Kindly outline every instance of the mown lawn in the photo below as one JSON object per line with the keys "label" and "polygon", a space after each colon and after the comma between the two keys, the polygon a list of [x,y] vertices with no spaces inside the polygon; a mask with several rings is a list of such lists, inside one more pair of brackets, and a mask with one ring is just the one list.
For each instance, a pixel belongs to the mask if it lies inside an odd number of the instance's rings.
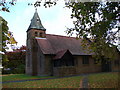
{"label": "mown lawn", "polygon": [[[80,81],[85,77],[81,76],[73,76],[75,77],[70,77],[55,79],[38,80],[31,81],[21,82],[7,83],[3,83],[2,86],[3,84],[3,88],[79,88],[80,86]],[[118,76],[119,76],[117,72],[111,72],[107,73],[102,73],[92,74],[88,75],[89,88],[117,88],[118,86]],[[53,76],[46,77],[34,76],[30,76],[22,74],[16,74],[18,75],[13,75],[3,76],[3,81],[7,81],[20,80],[33,79],[48,78],[53,78]]]}
{"label": "mown lawn", "polygon": [[80,85],[80,80],[83,78],[80,76],[77,76],[73,77],[69,77],[65,78],[55,79],[41,80],[32,81],[22,82],[9,83],[5,83],[3,84],[3,88],[78,88]]}
{"label": "mown lawn", "polygon": [[3,75],[2,78],[3,83],[5,81],[12,81],[21,80],[34,79],[47,78],[54,78],[56,76],[31,76],[23,74],[9,74],[7,75]]}
{"label": "mown lawn", "polygon": [[89,83],[89,87],[92,88],[118,88],[118,79],[119,81],[118,75],[119,77],[118,72],[111,72],[109,73],[102,73],[90,75],[88,77]]}

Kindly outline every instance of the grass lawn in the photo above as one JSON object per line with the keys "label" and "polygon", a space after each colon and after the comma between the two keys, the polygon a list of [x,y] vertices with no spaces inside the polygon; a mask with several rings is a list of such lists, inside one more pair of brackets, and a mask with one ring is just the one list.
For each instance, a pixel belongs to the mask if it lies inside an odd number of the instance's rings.
{"label": "grass lawn", "polygon": [[89,75],[88,79],[89,81],[89,87],[92,88],[118,88],[118,72],[111,72],[107,73],[101,73],[97,74]]}
{"label": "grass lawn", "polygon": [[78,88],[80,84],[80,80],[83,78],[80,76],[74,76],[76,77],[71,77],[56,79],[42,80],[33,81],[21,82],[9,83],[5,83],[3,84],[3,88]]}
{"label": "grass lawn", "polygon": [[[39,80],[33,81],[19,82],[9,83],[5,83],[1,84],[3,85],[3,88],[79,88],[80,86],[80,82],[83,78],[83,76],[75,76],[73,77],[61,78],[57,79],[53,79]],[[88,77],[89,83],[88,83],[90,88],[117,88],[118,86],[118,73],[116,72],[110,72],[108,73],[104,73],[90,74]],[[22,74],[15,74],[17,75],[13,75],[3,76],[3,81],[8,81],[19,80],[34,79],[46,78],[53,78],[53,76],[49,76],[49,77],[48,76],[44,77],[36,76],[30,76]]]}
{"label": "grass lawn", "polygon": [[47,78],[53,78],[55,76],[31,76],[23,74],[9,74],[7,75],[3,75],[2,78],[3,83],[5,81],[12,81],[21,80],[34,79]]}

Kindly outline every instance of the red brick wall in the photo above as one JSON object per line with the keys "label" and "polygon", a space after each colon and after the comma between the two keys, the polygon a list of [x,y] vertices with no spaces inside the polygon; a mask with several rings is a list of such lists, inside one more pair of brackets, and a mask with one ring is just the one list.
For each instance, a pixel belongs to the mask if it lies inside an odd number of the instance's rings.
{"label": "red brick wall", "polygon": [[89,60],[89,64],[88,65],[84,65],[82,62],[82,56],[77,56],[73,57],[75,58],[75,66],[68,66],[58,67],[54,67],[53,72],[54,74],[52,75],[57,76],[63,76],[74,75],[86,73],[90,73],[101,72],[101,66],[97,64],[94,64],[94,61],[90,56]]}
{"label": "red brick wall", "polygon": [[76,68],[73,66],[64,66],[62,67],[54,67],[53,71],[53,75],[56,76],[66,76],[78,74],[76,72]]}

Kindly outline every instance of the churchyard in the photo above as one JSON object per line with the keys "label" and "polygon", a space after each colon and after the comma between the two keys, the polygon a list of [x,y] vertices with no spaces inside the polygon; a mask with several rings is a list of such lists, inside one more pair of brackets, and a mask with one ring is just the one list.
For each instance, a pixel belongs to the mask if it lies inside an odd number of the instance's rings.
{"label": "churchyard", "polygon": [[[13,74],[9,75],[4,75],[2,78],[3,82],[2,86],[4,87],[2,88],[83,88],[81,84],[82,84],[81,82],[82,80],[86,75],[74,76],[70,77],[66,77],[60,78],[53,76],[30,76],[22,74]],[[118,74],[120,73],[116,72],[108,72],[106,73],[96,73],[87,75],[88,80],[88,88],[118,88],[118,83],[119,79]],[[4,83],[4,82],[11,81],[29,80],[33,79],[34,79],[33,81],[29,81],[15,82]],[[42,80],[36,80],[38,79],[44,79]]]}

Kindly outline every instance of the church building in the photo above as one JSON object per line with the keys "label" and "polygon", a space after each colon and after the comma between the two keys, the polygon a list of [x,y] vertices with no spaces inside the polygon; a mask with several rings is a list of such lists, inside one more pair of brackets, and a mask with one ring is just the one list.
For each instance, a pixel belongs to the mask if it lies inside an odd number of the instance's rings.
{"label": "church building", "polygon": [[81,43],[82,41],[82,39],[76,39],[75,37],[71,37],[58,35],[50,34],[46,34],[46,30],[42,24],[38,14],[36,10],[27,31],[27,38],[26,42],[27,46],[26,59],[26,74],[30,75],[43,76],[51,76],[49,75],[58,76],[62,76],[75,75],[85,73],[92,73],[106,71],[113,71],[118,70],[118,65],[114,63],[108,62],[101,65],[96,64],[95,60],[92,57],[92,53],[88,53],[88,51],[84,49],[83,48]]}

